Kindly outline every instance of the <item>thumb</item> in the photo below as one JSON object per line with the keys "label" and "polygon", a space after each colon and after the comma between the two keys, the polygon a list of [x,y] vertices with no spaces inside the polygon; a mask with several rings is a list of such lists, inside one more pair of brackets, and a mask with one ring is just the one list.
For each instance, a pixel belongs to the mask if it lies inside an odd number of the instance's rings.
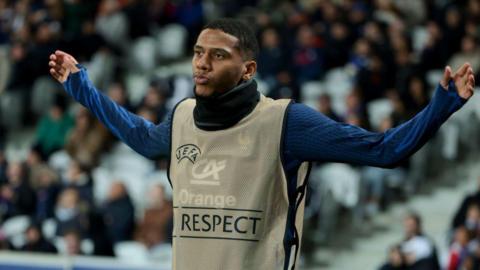
{"label": "thumb", "polygon": [[446,90],[448,89],[448,85],[451,78],[452,71],[450,66],[446,66],[444,72],[443,76],[440,82],[441,86]]}

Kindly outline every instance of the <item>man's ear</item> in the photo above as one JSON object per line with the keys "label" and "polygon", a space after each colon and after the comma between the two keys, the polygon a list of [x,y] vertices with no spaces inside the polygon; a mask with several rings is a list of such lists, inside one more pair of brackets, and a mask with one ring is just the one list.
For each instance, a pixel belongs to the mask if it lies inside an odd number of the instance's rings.
{"label": "man's ear", "polygon": [[249,80],[253,78],[255,74],[257,69],[257,65],[256,61],[252,60],[249,60],[245,62],[245,71],[242,77],[243,80],[245,81]]}

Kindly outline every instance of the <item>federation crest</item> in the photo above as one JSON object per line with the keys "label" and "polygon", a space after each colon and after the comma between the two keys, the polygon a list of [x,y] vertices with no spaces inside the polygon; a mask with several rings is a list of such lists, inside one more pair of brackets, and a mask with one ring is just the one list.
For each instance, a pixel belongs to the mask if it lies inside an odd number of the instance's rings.
{"label": "federation crest", "polygon": [[178,163],[183,159],[187,159],[194,164],[197,158],[201,153],[200,149],[196,145],[192,144],[186,144],[177,148],[176,152],[176,156]]}

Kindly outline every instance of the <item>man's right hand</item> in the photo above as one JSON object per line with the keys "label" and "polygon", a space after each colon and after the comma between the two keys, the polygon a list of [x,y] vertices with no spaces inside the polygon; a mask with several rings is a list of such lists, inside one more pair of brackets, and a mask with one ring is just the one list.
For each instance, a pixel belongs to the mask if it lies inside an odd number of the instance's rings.
{"label": "man's right hand", "polygon": [[68,54],[62,51],[57,50],[55,53],[50,55],[50,59],[49,63],[50,69],[50,73],[55,79],[61,83],[65,82],[70,74],[75,73],[80,71],[76,66],[78,63],[75,58]]}

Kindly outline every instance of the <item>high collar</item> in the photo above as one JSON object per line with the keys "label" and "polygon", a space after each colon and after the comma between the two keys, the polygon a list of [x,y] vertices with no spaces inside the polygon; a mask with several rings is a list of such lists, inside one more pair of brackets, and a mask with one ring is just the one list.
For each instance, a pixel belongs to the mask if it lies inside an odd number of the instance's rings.
{"label": "high collar", "polygon": [[249,80],[235,87],[229,91],[213,97],[206,97],[196,96],[196,106],[193,113],[195,125],[199,128],[204,130],[211,131],[226,129],[233,126],[250,113],[256,106],[260,99],[260,94],[257,90],[257,84],[255,80]]}

